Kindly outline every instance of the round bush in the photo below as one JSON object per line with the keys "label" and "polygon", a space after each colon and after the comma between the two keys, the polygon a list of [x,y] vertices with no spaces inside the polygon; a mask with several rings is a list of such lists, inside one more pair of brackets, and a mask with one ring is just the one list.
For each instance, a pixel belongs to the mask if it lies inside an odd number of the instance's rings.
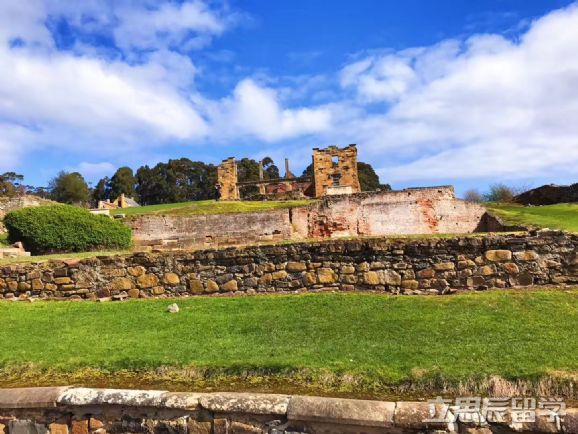
{"label": "round bush", "polygon": [[93,214],[85,209],[68,205],[52,205],[30,208],[25,208],[9,212],[4,219],[4,223],[7,228],[10,242],[22,241],[25,248],[35,254],[66,252],[73,252],[108,249],[127,249],[131,244],[131,230],[121,222],[113,220],[106,216]]}

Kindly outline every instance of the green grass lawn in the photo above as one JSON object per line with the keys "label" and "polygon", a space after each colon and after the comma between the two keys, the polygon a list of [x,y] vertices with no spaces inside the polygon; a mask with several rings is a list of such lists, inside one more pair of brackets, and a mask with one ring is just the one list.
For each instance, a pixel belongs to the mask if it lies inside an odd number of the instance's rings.
{"label": "green grass lawn", "polygon": [[7,234],[1,234],[0,232],[0,247],[4,246],[8,246]]}
{"label": "green grass lawn", "polygon": [[205,200],[203,201],[197,201],[178,203],[153,205],[130,208],[111,210],[111,214],[125,214],[128,216],[142,214],[184,215],[211,214],[218,214],[244,212],[264,211],[272,209],[288,208],[305,205],[312,202],[311,200],[275,201],[227,201]]}
{"label": "green grass lawn", "polygon": [[[537,381],[552,376],[571,382],[575,390],[578,371],[578,289],[569,290],[499,291],[460,294],[454,296],[410,297],[355,293],[225,298],[194,298],[174,300],[136,300],[122,303],[62,302],[0,302],[0,342],[6,343],[0,354],[0,386],[61,383],[73,381],[77,384],[93,385],[104,378],[109,386],[116,374],[132,372],[131,384],[150,384],[174,389],[177,383],[202,387],[213,381],[220,388],[232,388],[236,380],[244,390],[254,384],[274,379],[276,392],[290,383],[308,390],[315,387],[334,392],[367,393],[378,395],[422,384],[425,389],[442,385],[448,387],[497,376],[511,380]],[[165,313],[166,306],[175,300],[182,310],[177,314]],[[192,373],[204,370],[202,379]]]}
{"label": "green grass lawn", "polygon": [[21,256],[13,258],[0,258],[0,266],[5,265],[21,263],[39,262],[43,262],[51,260],[81,259],[88,258],[93,258],[97,256],[109,256],[127,254],[133,253],[127,250],[128,251],[97,251],[85,252],[63,253],[45,255],[31,256]]}
{"label": "green grass lawn", "polygon": [[578,204],[560,204],[544,206],[527,207],[513,204],[485,204],[488,209],[503,219],[507,223],[515,225],[522,225],[538,227],[547,227],[553,229],[561,229],[573,232],[578,232]]}

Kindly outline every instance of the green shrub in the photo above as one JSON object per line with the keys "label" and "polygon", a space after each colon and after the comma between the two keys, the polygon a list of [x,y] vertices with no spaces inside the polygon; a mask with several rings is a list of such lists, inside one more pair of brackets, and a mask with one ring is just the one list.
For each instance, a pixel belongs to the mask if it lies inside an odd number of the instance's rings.
{"label": "green shrub", "polygon": [[35,254],[66,252],[73,252],[108,249],[127,249],[131,243],[131,230],[121,222],[113,220],[105,216],[92,214],[86,209],[68,205],[51,205],[32,208],[25,208],[13,211],[6,215],[4,223],[8,231],[10,242],[22,241],[26,249]]}

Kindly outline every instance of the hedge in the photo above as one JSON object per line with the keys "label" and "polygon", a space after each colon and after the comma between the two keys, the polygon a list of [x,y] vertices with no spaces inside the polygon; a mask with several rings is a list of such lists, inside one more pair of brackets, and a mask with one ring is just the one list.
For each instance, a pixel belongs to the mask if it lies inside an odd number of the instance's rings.
{"label": "hedge", "polygon": [[26,249],[34,254],[60,253],[110,249],[127,249],[131,244],[131,230],[120,221],[113,220],[106,216],[93,214],[83,208],[67,205],[51,205],[29,208],[25,208],[9,212],[5,217],[4,223],[8,231],[8,238],[11,243],[21,241]]}

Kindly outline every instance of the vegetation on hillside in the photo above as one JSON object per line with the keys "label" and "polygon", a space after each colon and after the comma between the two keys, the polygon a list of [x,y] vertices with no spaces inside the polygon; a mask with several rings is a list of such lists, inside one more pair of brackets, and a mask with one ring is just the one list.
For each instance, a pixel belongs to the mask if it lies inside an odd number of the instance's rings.
{"label": "vegetation on hillside", "polygon": [[0,352],[0,386],[58,383],[68,372],[76,384],[93,384],[104,380],[110,388],[115,376],[135,372],[136,386],[151,386],[175,389],[179,386],[201,388],[211,385],[231,387],[234,378],[244,390],[272,381],[276,392],[282,392],[291,386],[301,391],[317,387],[326,392],[352,392],[379,395],[415,390],[430,393],[444,386],[448,389],[484,387],[492,376],[532,383],[550,377],[549,387],[570,382],[576,395],[578,341],[574,336],[578,320],[578,289],[526,291],[492,291],[440,297],[406,297],[359,293],[343,294],[320,294],[227,298],[201,297],[178,300],[179,314],[168,314],[165,307],[174,300],[137,300],[124,303],[0,303],[0,342],[10,342],[10,351]]}
{"label": "vegetation on hillside", "polygon": [[127,249],[131,243],[131,230],[121,222],[113,220],[105,216],[95,215],[82,208],[68,205],[51,205],[29,208],[25,208],[9,212],[4,219],[4,223],[8,231],[8,238],[10,242],[22,241],[26,249],[34,254],[61,252],[76,252],[107,249]]}
{"label": "vegetation on hillside", "polygon": [[530,207],[514,204],[504,204],[488,203],[486,206],[490,212],[498,216],[503,219],[505,223],[512,225],[522,225],[532,227],[538,227],[564,230],[574,232],[578,232],[578,204],[560,204],[544,206]]}

